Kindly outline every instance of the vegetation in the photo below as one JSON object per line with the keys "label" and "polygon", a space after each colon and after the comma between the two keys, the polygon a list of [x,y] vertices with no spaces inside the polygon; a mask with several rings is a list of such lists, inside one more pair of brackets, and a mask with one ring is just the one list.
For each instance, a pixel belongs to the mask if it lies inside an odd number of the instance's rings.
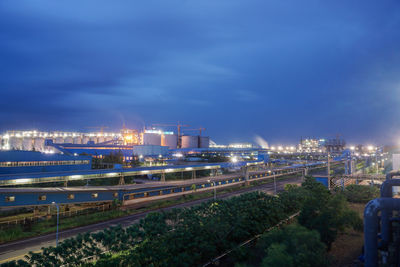
{"label": "vegetation", "polygon": [[[323,185],[308,177],[302,187],[286,186],[286,190],[277,197],[260,192],[247,193],[227,200],[210,201],[194,207],[177,209],[165,212],[151,213],[137,224],[124,228],[119,226],[110,228],[100,232],[82,235],[61,242],[57,248],[53,247],[44,248],[42,253],[30,253],[27,262],[13,262],[6,266],[23,266],[27,264],[39,266],[57,266],[65,264],[91,266],[193,266],[200,265],[231,249],[237,252],[233,257],[245,265],[279,266],[327,266],[326,251],[335,239],[338,232],[348,227],[359,230],[363,227],[359,215],[349,209],[344,194],[329,192]],[[262,233],[299,210],[298,225],[291,226],[262,235],[253,251],[248,248],[238,249],[239,244]]]}
{"label": "vegetation", "polygon": [[366,203],[372,199],[378,198],[380,194],[380,190],[377,186],[361,185],[351,184],[353,185],[348,185],[343,192],[343,194],[349,202],[358,203]]}
{"label": "vegetation", "polygon": [[279,198],[258,192],[245,194],[226,200],[211,201],[191,208],[177,209],[168,212],[152,213],[138,223],[126,228],[114,227],[98,233],[86,234],[61,242],[58,248],[50,247],[44,249],[42,253],[30,253],[29,264],[41,266],[55,266],[68,263],[74,265],[82,262],[84,258],[98,257],[95,266],[112,266],[117,263],[123,266],[146,266],[150,265],[165,266],[191,266],[200,264],[251,237],[262,232],[288,216],[284,211],[282,203]]}
{"label": "vegetation", "polygon": [[297,224],[293,224],[281,229],[276,229],[261,236],[259,240],[248,256],[249,261],[245,264],[236,264],[237,267],[241,266],[242,267],[250,265],[253,266],[284,267],[307,266],[318,266],[320,267],[328,265],[326,249],[325,244],[320,241],[320,237],[318,231],[311,231],[304,227]]}

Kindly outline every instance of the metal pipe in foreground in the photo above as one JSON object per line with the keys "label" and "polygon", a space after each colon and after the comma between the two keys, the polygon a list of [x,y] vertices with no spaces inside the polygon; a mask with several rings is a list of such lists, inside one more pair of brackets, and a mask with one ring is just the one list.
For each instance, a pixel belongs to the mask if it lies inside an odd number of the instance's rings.
{"label": "metal pipe in foreground", "polygon": [[[390,237],[390,217],[392,216],[392,212],[389,210],[382,210],[381,214],[382,228],[381,230],[383,245],[387,245],[389,241]],[[400,186],[400,179],[392,179],[393,175],[394,175],[399,172],[395,172],[397,173],[391,173],[390,176],[389,180],[387,175],[387,180],[382,183],[380,191],[381,191],[381,197],[384,198],[392,198],[392,190],[393,186]]]}
{"label": "metal pipe in foreground", "polygon": [[[379,198],[370,201],[366,206],[364,212],[364,236],[365,258],[365,267],[378,266],[378,241],[379,219],[378,215],[379,211],[384,211],[388,212],[400,209],[400,199],[390,198]],[[384,224],[382,227],[386,227]]]}

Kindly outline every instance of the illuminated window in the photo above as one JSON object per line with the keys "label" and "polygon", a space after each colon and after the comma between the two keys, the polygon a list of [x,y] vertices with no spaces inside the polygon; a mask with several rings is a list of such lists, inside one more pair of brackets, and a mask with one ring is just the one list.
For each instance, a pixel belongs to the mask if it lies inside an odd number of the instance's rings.
{"label": "illuminated window", "polygon": [[75,198],[74,195],[75,194],[69,194],[68,196],[68,200],[69,199],[71,200]]}
{"label": "illuminated window", "polygon": [[92,198],[98,198],[98,193],[93,193],[92,196]]}
{"label": "illuminated window", "polygon": [[40,195],[38,199],[41,201],[43,201],[47,199],[46,195]]}
{"label": "illuminated window", "polygon": [[8,202],[14,202],[15,200],[15,196],[9,196],[5,198],[5,201]]}
{"label": "illuminated window", "polygon": [[114,192],[116,193],[113,193],[114,198],[117,198],[118,196],[118,192]]}

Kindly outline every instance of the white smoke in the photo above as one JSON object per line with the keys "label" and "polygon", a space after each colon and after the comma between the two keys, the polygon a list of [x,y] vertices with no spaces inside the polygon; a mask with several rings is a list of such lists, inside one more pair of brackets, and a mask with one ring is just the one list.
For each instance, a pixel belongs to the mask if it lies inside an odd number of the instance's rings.
{"label": "white smoke", "polygon": [[258,135],[257,134],[254,138],[254,140],[261,148],[266,149],[269,147],[268,144],[268,143],[265,139]]}

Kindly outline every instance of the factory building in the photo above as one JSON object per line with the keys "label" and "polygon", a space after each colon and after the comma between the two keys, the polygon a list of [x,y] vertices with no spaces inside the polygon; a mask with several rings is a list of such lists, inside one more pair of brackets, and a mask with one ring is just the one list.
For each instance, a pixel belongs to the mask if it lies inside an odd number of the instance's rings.
{"label": "factory building", "polygon": [[91,157],[87,156],[70,156],[62,154],[49,154],[31,151],[0,151],[0,174],[32,173],[39,172],[73,171],[76,170],[91,170]]}
{"label": "factory building", "polygon": [[154,157],[165,156],[169,154],[169,149],[167,146],[151,145],[138,145],[133,147],[133,154],[134,156],[143,157]]}
{"label": "factory building", "polygon": [[0,135],[0,150],[21,150],[30,151],[53,152],[51,147],[47,147],[45,144],[45,140],[50,140],[54,143],[59,144],[86,144],[91,140],[94,144],[108,142],[118,139],[121,139],[121,133],[91,133],[69,132],[57,132],[59,131],[51,132],[29,131],[7,131],[4,135]]}

